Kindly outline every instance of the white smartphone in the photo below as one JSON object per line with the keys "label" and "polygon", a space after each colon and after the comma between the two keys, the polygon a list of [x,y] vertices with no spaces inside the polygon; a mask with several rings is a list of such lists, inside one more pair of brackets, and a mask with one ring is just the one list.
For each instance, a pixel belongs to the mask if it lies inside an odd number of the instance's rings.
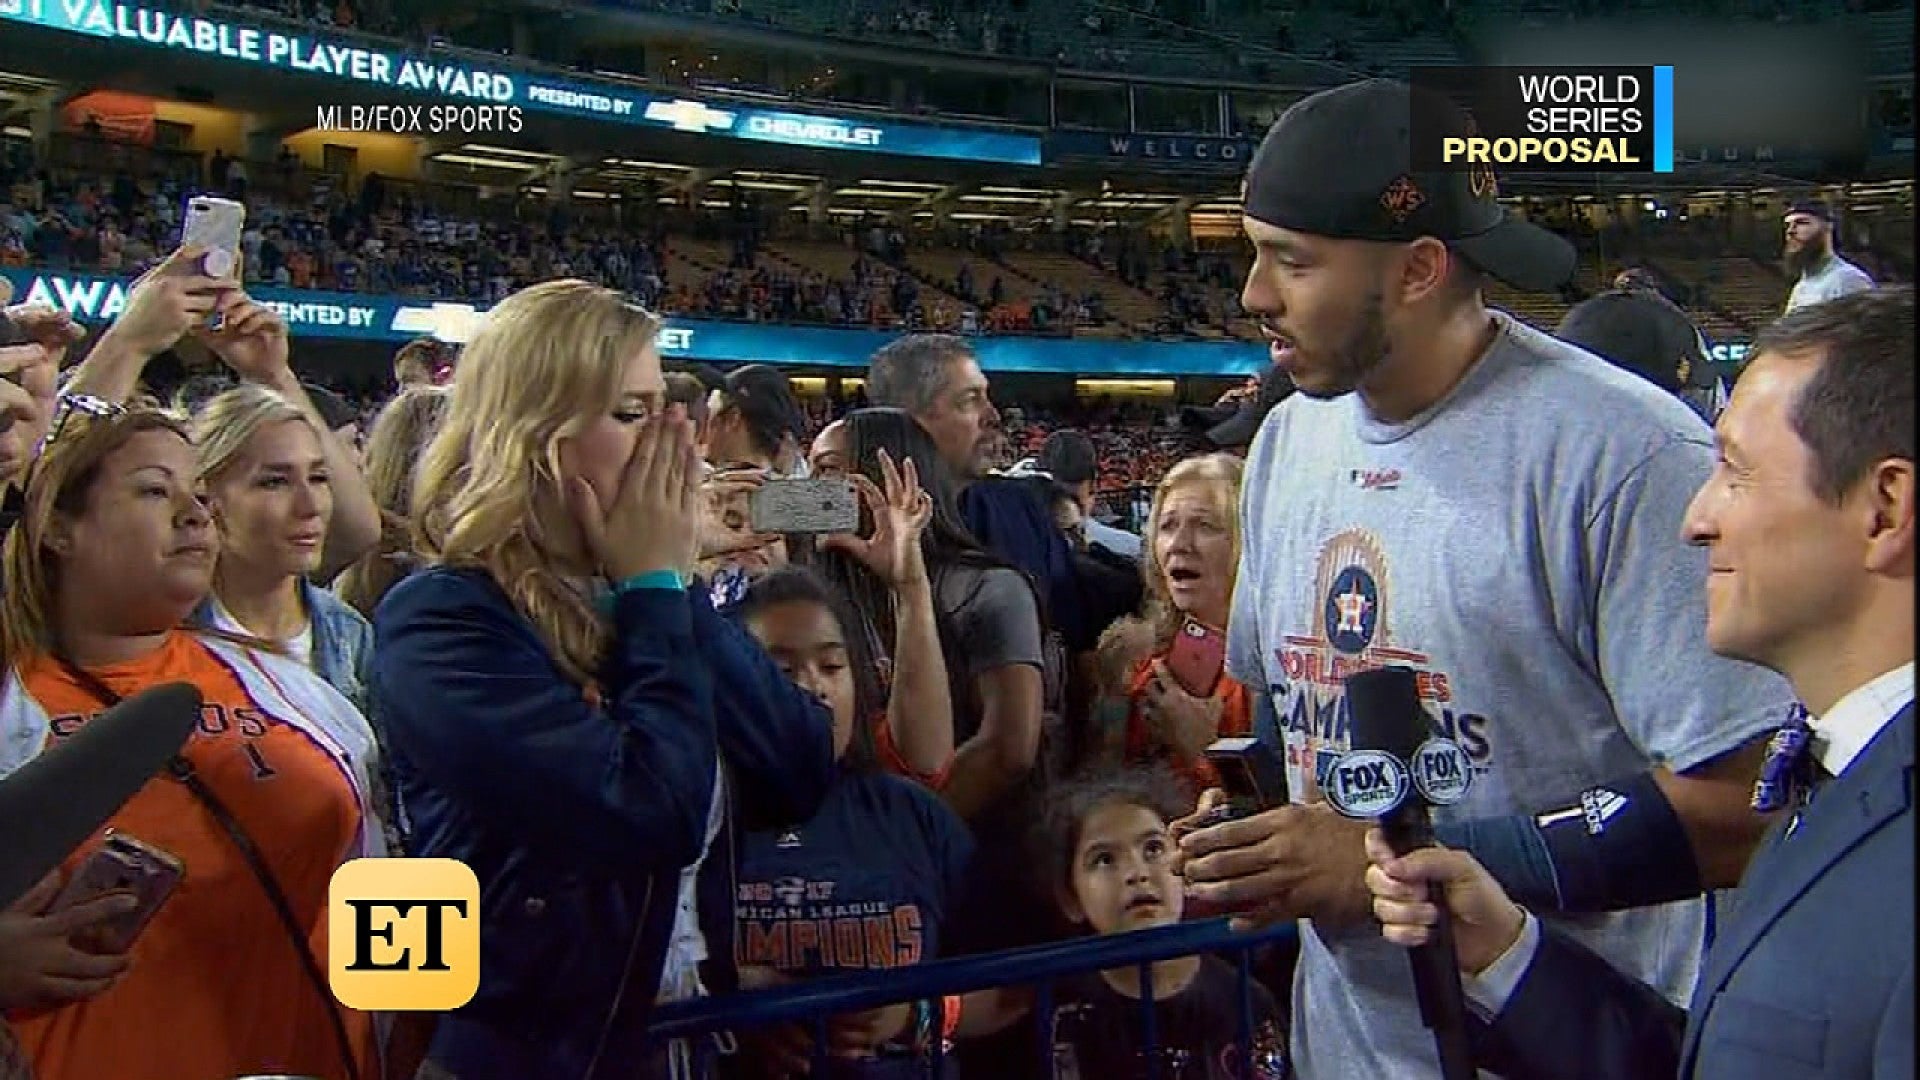
{"label": "white smartphone", "polygon": [[192,245],[203,249],[201,270],[208,276],[222,278],[232,275],[239,267],[239,255],[246,214],[244,205],[236,201],[210,196],[197,195],[189,198],[183,224],[181,242],[183,246]]}
{"label": "white smartphone", "polygon": [[786,479],[769,481],[754,491],[751,500],[751,523],[755,533],[801,533],[824,534],[857,532],[860,524],[860,501],[852,484],[844,479]]}

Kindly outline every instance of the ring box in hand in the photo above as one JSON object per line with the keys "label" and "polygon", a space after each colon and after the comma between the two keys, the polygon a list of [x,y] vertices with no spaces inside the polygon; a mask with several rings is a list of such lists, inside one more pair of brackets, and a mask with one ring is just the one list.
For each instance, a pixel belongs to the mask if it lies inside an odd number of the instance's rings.
{"label": "ring box in hand", "polygon": [[1286,775],[1283,764],[1269,747],[1255,737],[1218,739],[1206,749],[1206,756],[1220,777],[1228,800],[1213,812],[1222,821],[1247,817],[1288,802]]}

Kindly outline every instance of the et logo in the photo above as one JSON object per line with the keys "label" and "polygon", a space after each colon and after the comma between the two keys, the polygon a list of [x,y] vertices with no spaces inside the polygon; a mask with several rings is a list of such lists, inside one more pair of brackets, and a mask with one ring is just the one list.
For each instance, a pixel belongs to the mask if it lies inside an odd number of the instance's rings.
{"label": "et logo", "polygon": [[478,881],[469,866],[452,859],[362,858],[341,865],[331,880],[328,913],[329,986],[341,1004],[360,1011],[444,1011],[464,1006],[477,992],[480,974]]}

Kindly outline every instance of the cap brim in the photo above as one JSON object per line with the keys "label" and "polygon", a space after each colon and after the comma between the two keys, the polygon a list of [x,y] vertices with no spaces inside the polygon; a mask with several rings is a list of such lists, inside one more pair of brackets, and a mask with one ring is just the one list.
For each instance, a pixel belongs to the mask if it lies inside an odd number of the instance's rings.
{"label": "cap brim", "polygon": [[666,370],[682,372],[694,376],[710,392],[716,390],[724,391],[727,386],[725,375],[710,365],[701,362],[693,361],[666,365]]}
{"label": "cap brim", "polygon": [[1206,405],[1208,406],[1190,405],[1181,407],[1179,414],[1179,424],[1182,429],[1196,433],[1203,434],[1208,430],[1231,419],[1237,410],[1236,406]]}
{"label": "cap brim", "polygon": [[1235,448],[1251,445],[1271,406],[1258,400],[1244,402],[1235,412],[1232,417],[1208,430],[1206,436],[1216,446],[1224,448]]}
{"label": "cap brim", "polygon": [[1523,292],[1553,293],[1571,281],[1576,267],[1577,253],[1573,245],[1558,235],[1507,212],[1501,223],[1483,233],[1451,242],[1449,246],[1456,248],[1475,266],[1499,280]]}

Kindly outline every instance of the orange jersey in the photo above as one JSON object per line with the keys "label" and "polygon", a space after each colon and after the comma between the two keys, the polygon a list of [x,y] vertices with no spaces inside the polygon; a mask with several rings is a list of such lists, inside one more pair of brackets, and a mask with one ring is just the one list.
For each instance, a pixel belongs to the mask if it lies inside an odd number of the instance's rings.
{"label": "orange jersey", "polygon": [[[1195,795],[1220,783],[1217,771],[1205,758],[1191,761],[1179,758],[1174,751],[1159,744],[1153,737],[1144,712],[1147,688],[1152,677],[1154,661],[1165,657],[1165,652],[1144,659],[1134,668],[1129,684],[1129,709],[1126,733],[1125,755],[1128,763],[1141,764],[1164,759],[1185,777]],[[1222,706],[1216,738],[1242,737],[1252,733],[1252,702],[1243,686],[1231,678],[1223,675],[1214,695]]]}
{"label": "orange jersey", "polygon": [[[346,1076],[325,1002],[308,979],[266,892],[228,834],[183,783],[164,777],[148,782],[107,825],[173,854],[185,864],[184,880],[133,946],[127,974],[105,994],[51,1011],[14,1016],[13,1027],[40,1080],[222,1080],[251,1073],[285,1073],[341,1080]],[[175,681],[190,682],[205,695],[199,726],[183,752],[262,852],[307,936],[308,947],[323,972],[327,962],[326,906],[331,875],[353,848],[362,822],[353,784],[329,754],[300,729],[265,713],[226,664],[184,630],[146,658],[92,671],[107,687],[128,697],[144,687]],[[50,743],[68,737],[104,706],[55,663],[38,657],[20,666],[21,682],[50,718]],[[370,1015],[341,1009],[364,1077],[376,1076]],[[68,873],[97,846],[98,835],[65,863]]]}

